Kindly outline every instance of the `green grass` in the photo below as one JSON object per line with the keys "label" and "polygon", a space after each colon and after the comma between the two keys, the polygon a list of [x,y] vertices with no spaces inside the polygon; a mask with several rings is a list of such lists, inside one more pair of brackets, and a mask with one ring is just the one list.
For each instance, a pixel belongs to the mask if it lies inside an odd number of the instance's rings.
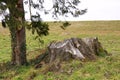
{"label": "green grass", "polygon": [[92,62],[81,62],[77,60],[73,60],[69,62],[63,62],[62,65],[61,71],[57,72],[48,72],[45,74],[43,73],[44,67],[42,68],[36,69],[34,68],[34,64],[30,63],[29,64],[28,66],[20,66],[22,67],[14,66],[10,65],[10,59],[11,61],[10,55],[11,57],[10,39],[10,35],[8,29],[3,29],[5,28],[0,27],[0,80],[44,80],[119,80],[120,78],[120,21],[89,21],[85,22],[84,21],[80,22],[69,22],[72,24],[64,30],[59,27],[62,24],[58,23],[49,23],[50,27],[50,34],[47,36],[42,38],[44,39],[44,44],[40,45],[38,41],[34,39],[34,37],[29,30],[28,32],[27,30],[27,57],[29,62],[31,58],[32,59],[33,59],[38,55],[42,53],[42,49],[44,49],[51,41],[56,40],[62,40],[73,37],[77,37],[81,38],[88,37],[98,37],[104,48],[109,52],[110,56],[100,57],[96,61]]}

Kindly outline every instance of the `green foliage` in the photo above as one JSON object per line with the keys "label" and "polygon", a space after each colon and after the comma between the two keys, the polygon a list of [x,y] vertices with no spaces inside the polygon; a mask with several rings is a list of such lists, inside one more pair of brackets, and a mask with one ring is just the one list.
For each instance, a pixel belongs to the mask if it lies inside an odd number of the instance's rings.
{"label": "green foliage", "polygon": [[32,31],[32,34],[36,34],[38,35],[34,38],[37,39],[41,42],[42,42],[41,38],[42,36],[46,36],[50,33],[48,32],[49,28],[47,27],[49,27],[47,23],[39,21],[40,22],[31,22],[30,26],[29,26],[26,28]]}
{"label": "green foliage", "polygon": [[60,25],[61,28],[65,30],[66,27],[70,26],[70,23],[68,22],[64,22],[63,22],[61,27]]}

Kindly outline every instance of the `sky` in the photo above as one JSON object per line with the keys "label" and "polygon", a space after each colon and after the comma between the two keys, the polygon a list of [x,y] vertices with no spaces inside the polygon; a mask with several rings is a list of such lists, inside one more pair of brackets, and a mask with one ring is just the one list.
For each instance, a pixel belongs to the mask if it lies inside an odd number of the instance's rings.
{"label": "sky", "polygon": [[80,16],[79,20],[81,17],[81,19],[88,20],[120,20],[120,0],[83,0],[84,7],[85,5],[88,9],[88,13],[84,14],[86,15]]}
{"label": "sky", "polygon": [[[87,13],[83,15],[78,16],[80,17],[75,18],[69,15],[69,17],[65,18],[67,17],[59,17],[59,20],[75,21],[83,21],[98,20],[120,20],[120,0],[79,0],[81,1],[80,6],[79,4],[80,9],[84,9],[87,8]],[[44,21],[54,21],[54,19],[53,19],[51,14],[47,15],[46,16],[43,12],[39,12],[41,13],[41,17],[43,20]],[[43,5],[45,5],[47,9],[51,9],[52,7],[52,0],[45,0],[45,4]],[[27,13],[26,12],[25,17],[28,21],[30,18],[30,17],[29,13]],[[25,11],[29,12],[28,5],[25,5]],[[32,14],[35,14],[36,10],[33,10],[32,8]]]}

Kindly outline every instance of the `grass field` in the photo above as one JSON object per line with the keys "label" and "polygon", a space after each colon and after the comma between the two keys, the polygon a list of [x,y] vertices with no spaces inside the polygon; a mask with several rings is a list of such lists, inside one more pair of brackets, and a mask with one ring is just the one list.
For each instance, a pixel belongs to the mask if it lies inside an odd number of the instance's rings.
{"label": "grass field", "polygon": [[[22,67],[14,66],[10,65],[10,59],[11,61],[10,55],[11,57],[10,40],[10,35],[8,29],[5,29],[0,26],[0,80],[120,80],[120,21],[88,21],[84,22],[69,22],[72,24],[64,30],[59,27],[62,24],[58,23],[49,23],[50,27],[50,33],[48,36],[44,37],[43,36],[44,42],[45,43],[41,45],[38,41],[34,39],[34,37],[29,30],[28,32],[27,30],[27,56],[29,64],[28,66],[20,66]],[[81,38],[86,37],[98,37],[103,46],[111,55],[103,57],[101,57],[97,60],[94,62],[81,62],[77,60],[73,60],[69,62],[63,62],[62,65],[61,71],[55,72],[48,72],[45,74],[43,73],[44,67],[42,68],[36,69],[34,68],[34,64],[30,63],[30,60],[35,58],[37,55],[41,54],[41,50],[45,48],[51,41],[56,40],[63,40],[67,38],[71,38],[72,37],[77,37]]]}

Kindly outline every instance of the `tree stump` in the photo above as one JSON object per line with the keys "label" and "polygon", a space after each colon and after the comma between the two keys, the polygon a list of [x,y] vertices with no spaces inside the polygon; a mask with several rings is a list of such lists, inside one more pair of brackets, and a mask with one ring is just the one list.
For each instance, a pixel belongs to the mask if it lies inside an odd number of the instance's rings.
{"label": "tree stump", "polygon": [[94,37],[96,38],[81,38],[83,39],[77,38],[73,38],[69,39],[59,42],[53,42],[48,46],[48,50],[49,60],[50,63],[59,58],[61,60],[59,61],[70,60],[68,59],[73,58],[83,60],[94,60],[97,58],[95,57],[101,55],[101,53],[107,54],[107,51],[103,49],[103,46],[102,48],[100,41],[99,43],[98,38]]}
{"label": "tree stump", "polygon": [[[54,70],[57,69],[59,69],[57,68],[61,66],[59,64],[63,61],[67,61],[71,59],[78,59],[82,61],[91,60],[96,60],[98,55],[105,54],[103,55],[107,54],[107,51],[103,49],[103,46],[102,48],[100,41],[99,43],[98,38],[94,37],[96,38],[85,38],[79,39],[81,38],[75,38],[67,39],[63,41],[59,41],[59,42],[54,41],[50,43],[47,49],[47,55],[42,58],[42,60],[43,58],[45,62],[50,64]],[[54,69],[53,67],[54,64]]]}

